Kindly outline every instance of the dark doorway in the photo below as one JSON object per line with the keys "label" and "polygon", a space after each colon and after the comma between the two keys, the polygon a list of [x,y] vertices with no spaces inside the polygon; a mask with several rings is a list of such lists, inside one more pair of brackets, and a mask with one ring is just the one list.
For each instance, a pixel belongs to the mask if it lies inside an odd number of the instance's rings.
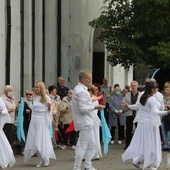
{"label": "dark doorway", "polygon": [[101,85],[103,82],[105,66],[105,53],[104,42],[101,42],[98,38],[100,35],[102,31],[102,29],[101,28],[97,28],[94,30],[93,43],[93,54],[92,63],[93,61],[92,68],[93,66],[92,71],[92,77],[93,81],[91,82],[96,83],[97,83]]}
{"label": "dark doorway", "polygon": [[93,83],[103,84],[101,83],[103,83],[102,81],[104,77],[104,67],[105,63],[104,61],[105,53],[103,52],[94,52],[93,55],[93,75],[92,73]]}

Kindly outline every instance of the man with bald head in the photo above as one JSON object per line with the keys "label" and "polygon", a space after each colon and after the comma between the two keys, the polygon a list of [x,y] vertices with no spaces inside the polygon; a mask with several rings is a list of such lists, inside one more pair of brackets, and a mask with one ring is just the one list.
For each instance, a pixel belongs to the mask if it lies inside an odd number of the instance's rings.
{"label": "man with bald head", "polygon": [[65,86],[65,81],[63,77],[61,76],[59,77],[58,77],[57,81],[58,79],[57,93],[60,97],[62,101],[63,97],[67,96],[69,90],[70,89]]}

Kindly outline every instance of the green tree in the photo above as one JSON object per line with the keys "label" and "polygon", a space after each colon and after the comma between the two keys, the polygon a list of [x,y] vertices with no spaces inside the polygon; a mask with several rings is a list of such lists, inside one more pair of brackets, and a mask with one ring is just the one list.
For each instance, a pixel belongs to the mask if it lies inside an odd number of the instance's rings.
{"label": "green tree", "polygon": [[108,10],[101,13],[100,17],[97,18],[89,23],[89,25],[95,28],[101,27],[103,31],[98,38],[100,41],[104,41],[108,50],[110,54],[106,60],[113,66],[120,64],[126,68],[129,68],[132,64],[136,64],[140,62],[144,63],[147,65],[152,65],[153,67],[166,68],[170,68],[170,0],[132,0],[130,3],[130,0],[111,0],[108,6]]}

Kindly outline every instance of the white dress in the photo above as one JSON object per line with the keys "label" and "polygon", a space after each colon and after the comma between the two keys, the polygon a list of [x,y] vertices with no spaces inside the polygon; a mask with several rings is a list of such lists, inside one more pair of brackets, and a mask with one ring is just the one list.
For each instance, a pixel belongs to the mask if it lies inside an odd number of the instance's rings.
{"label": "white dress", "polygon": [[[33,155],[37,152],[39,153],[44,161],[49,161],[50,158],[56,159],[56,157],[53,148],[49,130],[48,127],[47,108],[46,104],[40,102],[40,96],[35,96],[33,101],[32,110],[31,122],[30,123],[28,132],[26,144],[24,152],[24,159],[25,163],[27,163]],[[51,100],[49,96],[45,96],[47,97],[47,102]]]}
{"label": "white dress", "polygon": [[0,167],[4,168],[3,169],[7,167],[8,166],[12,167],[15,163],[16,162],[15,159],[13,152],[9,143],[2,129],[0,129]]}
{"label": "white dress", "polygon": [[[101,124],[101,122],[97,114],[98,110],[97,109],[93,111],[92,112],[94,120],[93,132],[94,136],[94,140],[95,146],[92,156],[92,158],[101,158],[102,156],[100,141],[99,128]],[[94,101],[93,104],[95,106],[99,104],[98,101]]]}
{"label": "white dress", "polygon": [[0,110],[2,110],[2,112],[0,116],[0,167],[4,168],[3,169],[7,167],[8,166],[12,167],[15,163],[16,161],[11,147],[2,129],[4,124],[6,123],[6,117],[10,116],[9,115],[9,113],[8,113],[5,105],[1,98],[0,99]]}
{"label": "white dress", "polygon": [[[133,163],[136,164],[139,162],[143,162],[143,169],[144,169],[149,166],[152,165],[158,168],[162,160],[161,142],[160,137],[159,127],[160,125],[160,115],[166,114],[168,112],[164,111],[159,111],[160,107],[160,106],[159,102],[154,98],[156,97],[150,97],[144,106],[139,103],[138,104],[139,111],[137,120],[138,124],[137,129],[136,129],[129,147],[126,150],[122,155],[122,159],[124,163],[124,161],[129,159],[133,159]],[[135,109],[132,104],[130,109]]]}

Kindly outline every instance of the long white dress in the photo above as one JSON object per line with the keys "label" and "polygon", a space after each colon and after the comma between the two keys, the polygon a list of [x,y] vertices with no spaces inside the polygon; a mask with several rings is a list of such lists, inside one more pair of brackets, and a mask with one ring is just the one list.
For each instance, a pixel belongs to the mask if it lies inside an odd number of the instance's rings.
{"label": "long white dress", "polygon": [[[94,120],[94,124],[93,129],[94,139],[95,147],[92,153],[92,158],[102,158],[101,146],[100,141],[99,129],[101,124],[101,122],[97,114],[98,110],[97,109],[93,111],[92,112]],[[93,104],[95,106],[99,104],[98,101],[94,101]]]}
{"label": "long white dress", "polygon": [[[149,98],[144,106],[139,103],[138,104],[139,111],[137,120],[138,124],[137,129],[136,129],[134,134],[130,145],[122,155],[122,159],[124,163],[124,161],[129,159],[133,159],[133,164],[137,164],[138,162],[142,162],[143,164],[143,169],[144,169],[149,166],[152,165],[158,168],[162,160],[161,142],[160,137],[159,127],[160,125],[160,115],[163,115],[167,113],[166,111],[159,111],[160,107],[160,105],[158,101],[153,96]],[[130,108],[134,110],[133,105]]]}
{"label": "long white dress", "polygon": [[[49,161],[50,158],[56,159],[56,157],[53,148],[49,130],[48,127],[49,123],[48,125],[47,107],[46,104],[40,102],[40,96],[35,96],[33,101],[32,110],[31,122],[30,123],[28,132],[26,144],[24,152],[24,160],[26,164],[34,154],[38,152],[41,156],[44,161]],[[51,101],[50,97],[49,96],[45,96],[47,97],[47,102]]]}
{"label": "long white dress", "polygon": [[11,147],[2,129],[4,124],[5,124],[7,119],[5,118],[10,118],[9,115],[9,114],[4,103],[2,99],[0,97],[0,110],[2,110],[2,112],[0,116],[0,167],[4,169],[5,168],[8,166],[12,167],[15,163],[16,161]]}

